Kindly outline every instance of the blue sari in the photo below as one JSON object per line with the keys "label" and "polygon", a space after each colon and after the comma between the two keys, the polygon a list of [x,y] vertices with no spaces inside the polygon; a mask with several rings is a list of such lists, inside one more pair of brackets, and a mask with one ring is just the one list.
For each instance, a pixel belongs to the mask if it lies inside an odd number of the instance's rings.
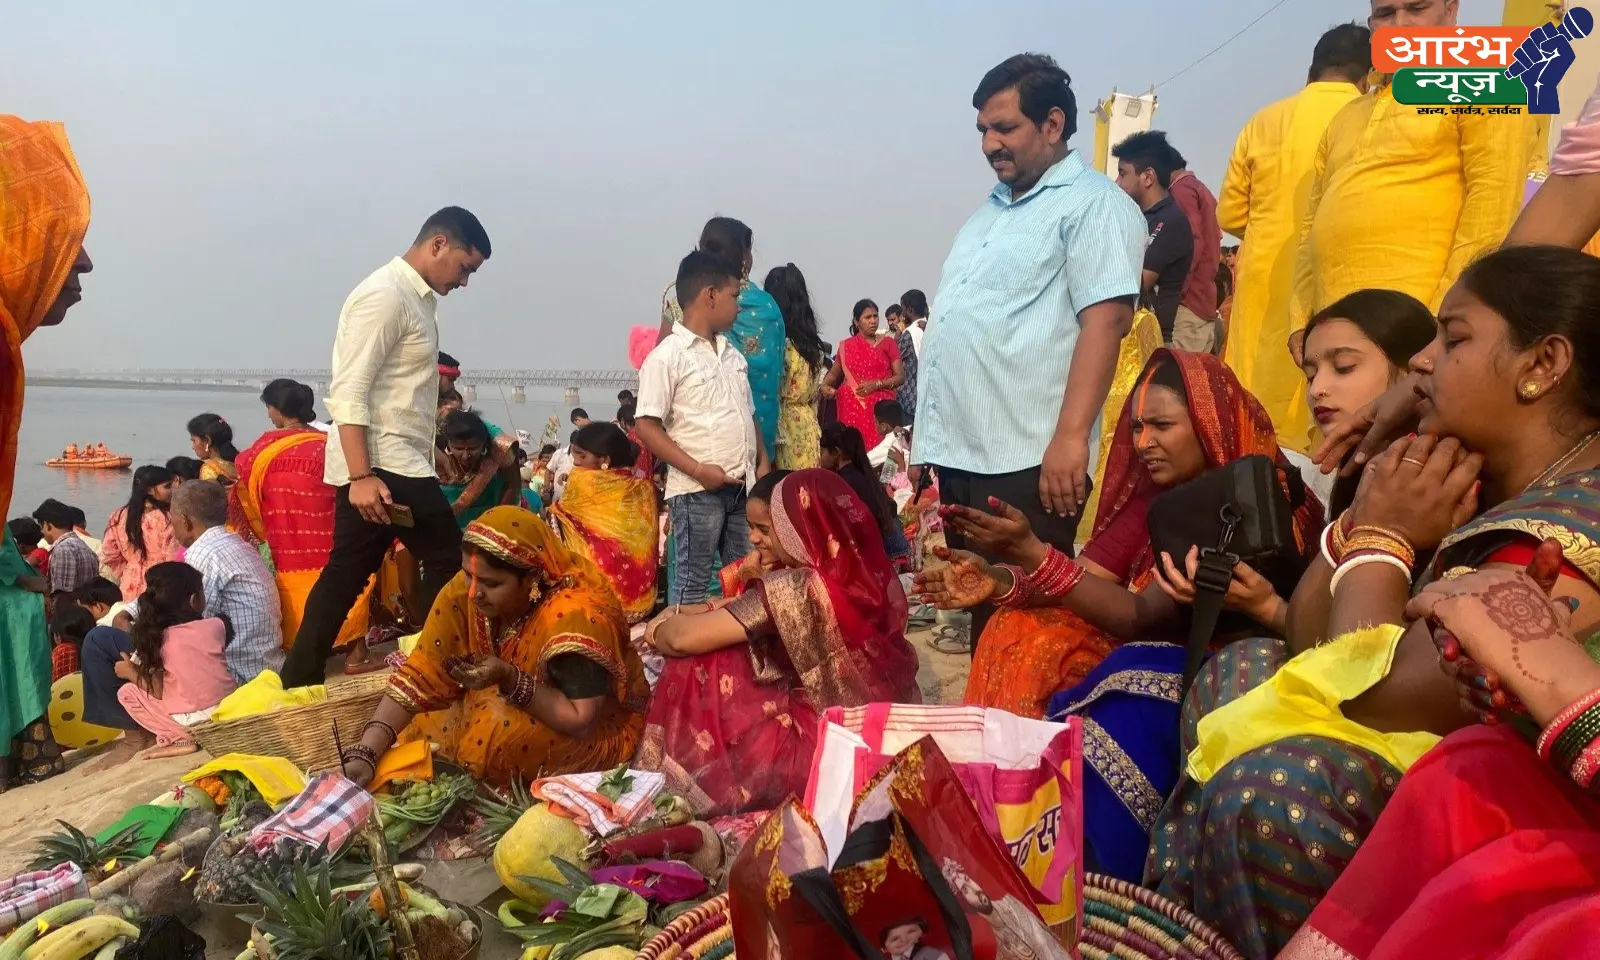
{"label": "blue sari", "polygon": [[768,457],[775,456],[780,405],[779,399],[787,342],[786,328],[780,309],[771,295],[752,283],[746,282],[741,287],[738,315],[728,337],[748,362],[748,375],[754,406],[754,413]]}
{"label": "blue sari", "polygon": [[1082,718],[1084,731],[1084,811],[1086,868],[1137,884],[1141,881],[1152,830],[1167,798],[1176,785],[1182,758],[1179,733],[1180,697],[1185,647],[1168,643],[1127,643],[1113,650],[1082,682],[1051,697],[1046,718],[1057,721],[1075,715]]}

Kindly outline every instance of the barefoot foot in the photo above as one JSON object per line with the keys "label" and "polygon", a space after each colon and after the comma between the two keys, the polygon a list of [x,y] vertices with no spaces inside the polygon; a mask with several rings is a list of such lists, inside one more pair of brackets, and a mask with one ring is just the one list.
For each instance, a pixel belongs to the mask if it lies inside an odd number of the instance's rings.
{"label": "barefoot foot", "polygon": [[198,746],[190,741],[170,744],[154,746],[141,751],[135,755],[133,759],[140,760],[153,760],[190,755],[199,751]]}

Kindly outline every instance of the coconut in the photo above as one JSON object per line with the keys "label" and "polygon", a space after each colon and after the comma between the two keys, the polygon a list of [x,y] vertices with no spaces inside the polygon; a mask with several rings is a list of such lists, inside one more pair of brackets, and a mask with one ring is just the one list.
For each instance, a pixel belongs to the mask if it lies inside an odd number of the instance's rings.
{"label": "coconut", "polygon": [[191,888],[183,882],[183,876],[189,869],[180,863],[170,862],[155,865],[134,881],[130,892],[133,901],[145,916],[170,915],[176,917],[183,916],[195,906],[195,897]]}
{"label": "coconut", "polygon": [[546,804],[540,803],[525,812],[495,846],[493,860],[496,873],[506,887],[515,897],[541,909],[549,903],[550,898],[533,886],[522,881],[519,877],[535,877],[563,883],[565,879],[551,861],[551,857],[558,857],[580,867],[584,866],[583,851],[589,842],[585,831],[572,821],[552,813]]}

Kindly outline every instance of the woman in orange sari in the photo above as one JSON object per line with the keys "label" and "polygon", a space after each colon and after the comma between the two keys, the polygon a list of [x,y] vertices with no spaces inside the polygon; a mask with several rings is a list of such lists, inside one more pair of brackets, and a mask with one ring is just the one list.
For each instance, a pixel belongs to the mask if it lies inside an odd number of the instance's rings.
{"label": "woman in orange sari", "polygon": [[578,430],[572,443],[573,467],[563,497],[548,510],[552,529],[568,548],[593,562],[608,578],[631,624],[646,620],[655,608],[658,567],[657,495],[651,479],[635,476],[637,449],[617,425],[593,422]]}
{"label": "woman in orange sari", "polygon": [[650,696],[642,663],[627,642],[627,622],[603,575],[593,564],[565,548],[541,519],[519,507],[500,505],[470,524],[463,535],[463,570],[441,591],[414,650],[394,675],[360,743],[345,752],[346,774],[357,783],[369,783],[379,755],[395,742],[425,740],[440,746],[442,756],[464,766],[474,778],[502,785],[543,776],[608,769],[630,759],[638,742]]}
{"label": "woman in orange sari", "polygon": [[674,607],[652,622],[646,637],[669,659],[657,687],[636,765],[665,773],[670,785],[702,813],[719,814],[771,809],[805,787],[816,739],[818,714],[825,708],[883,702],[921,703],[917,657],[904,635],[908,602],[883,547],[874,516],[842,478],[830,471],[812,469],[758,481],[748,496],[747,510],[752,542],[768,572],[746,580],[740,596],[690,613]]}
{"label": "woman in orange sari", "polygon": [[[266,432],[236,458],[237,480],[229,489],[229,527],[266,553],[275,574],[283,617],[282,632],[285,649],[291,647],[299,629],[307,597],[329,557],[333,542],[333,517],[336,489],[323,481],[326,435],[309,425],[315,420],[312,388],[287,378],[271,381],[260,395],[275,430]],[[347,647],[345,671],[349,675],[369,672],[382,664],[370,658],[365,639],[368,622],[368,599],[365,595],[353,606],[335,645]]]}

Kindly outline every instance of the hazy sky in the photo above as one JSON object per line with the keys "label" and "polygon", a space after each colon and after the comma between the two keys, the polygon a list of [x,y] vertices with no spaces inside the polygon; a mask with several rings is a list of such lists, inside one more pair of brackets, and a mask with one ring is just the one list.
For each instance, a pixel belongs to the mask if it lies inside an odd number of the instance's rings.
{"label": "hazy sky", "polygon": [[[1051,53],[1070,71],[1082,111],[1077,145],[1092,147],[1091,106],[1114,87],[1139,93],[1185,66],[1270,6],[1270,0],[921,0],[623,3],[282,1],[277,3],[12,0],[5,13],[6,53],[0,60],[0,109],[65,123],[94,199],[88,247],[97,267],[65,326],[33,336],[26,348],[30,368],[327,366],[337,311],[353,284],[407,244],[427,213],[449,203],[473,209],[492,236],[495,254],[469,286],[441,303],[442,343],[468,367],[625,367],[627,328],[657,321],[660,294],[709,215],[736,215],[755,229],[757,281],[770,266],[793,261],[807,274],[828,340],[844,334],[851,302],[866,295],[884,304],[912,285],[934,292],[952,236],[994,183],[979,148],[969,96],[986,68],[1023,49]],[[1237,132],[1254,110],[1302,85],[1315,39],[1335,22],[1366,16],[1366,0],[1291,0],[1221,53],[1161,90],[1157,121],[1215,191]],[[1500,0],[1463,0],[1463,23],[1498,22]]]}

